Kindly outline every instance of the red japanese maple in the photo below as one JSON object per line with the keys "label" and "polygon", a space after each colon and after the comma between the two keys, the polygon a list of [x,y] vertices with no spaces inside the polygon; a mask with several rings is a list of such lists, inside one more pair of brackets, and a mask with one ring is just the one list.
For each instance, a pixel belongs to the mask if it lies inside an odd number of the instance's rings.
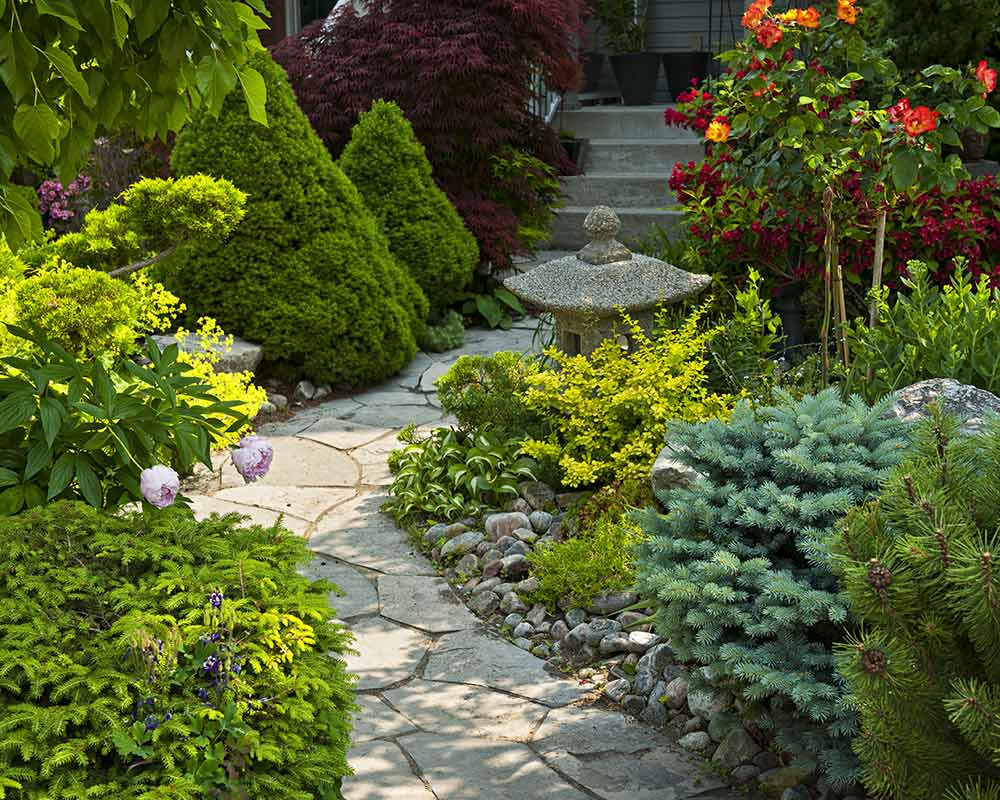
{"label": "red japanese maple", "polygon": [[494,174],[491,158],[510,148],[527,151],[559,169],[572,169],[554,132],[539,123],[529,112],[532,74],[539,69],[553,90],[569,90],[579,84],[580,68],[575,52],[581,33],[582,0],[374,0],[363,17],[349,9],[326,21],[320,21],[274,47],[274,57],[287,71],[301,106],[335,158],[340,154],[361,111],[367,110],[375,99],[394,100],[402,108],[427,152],[438,184],[449,196],[479,242],[483,259],[502,264],[523,248],[518,217],[510,211],[506,198],[520,190]]}

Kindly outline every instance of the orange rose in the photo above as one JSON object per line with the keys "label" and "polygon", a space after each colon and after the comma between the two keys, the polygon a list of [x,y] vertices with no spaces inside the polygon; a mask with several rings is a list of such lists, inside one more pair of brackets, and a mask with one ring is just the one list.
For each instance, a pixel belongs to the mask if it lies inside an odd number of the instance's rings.
{"label": "orange rose", "polygon": [[810,28],[818,28],[820,24],[820,12],[814,7],[810,7],[807,9],[800,11],[798,19],[798,24],[803,27]]}
{"label": "orange rose", "polygon": [[842,21],[853,26],[857,20],[858,11],[855,6],[856,0],[838,0],[837,17]]}
{"label": "orange rose", "polygon": [[778,19],[788,24],[793,24],[807,28],[818,28],[820,23],[820,15],[818,10],[814,6],[807,9],[791,9],[781,14],[777,15]]}
{"label": "orange rose", "polygon": [[937,119],[939,116],[939,112],[932,110],[926,106],[919,106],[911,110],[904,116],[903,123],[904,130],[909,137],[915,138],[923,133],[934,130],[937,126]]}
{"label": "orange rose", "polygon": [[767,10],[772,4],[772,0],[755,0],[748,8],[742,18],[742,25],[749,30],[754,30],[759,26],[765,15]]}
{"label": "orange rose", "polygon": [[975,74],[976,78],[983,84],[985,90],[983,96],[985,98],[989,94],[993,92],[997,84],[997,71],[990,68],[987,61],[981,60],[978,65]]}
{"label": "orange rose", "polygon": [[780,27],[770,20],[766,20],[757,27],[755,34],[757,41],[764,47],[769,49],[777,45],[783,37],[783,32]]}
{"label": "orange rose", "polygon": [[716,117],[707,128],[705,136],[707,140],[714,142],[723,143],[727,141],[732,127],[724,117]]}

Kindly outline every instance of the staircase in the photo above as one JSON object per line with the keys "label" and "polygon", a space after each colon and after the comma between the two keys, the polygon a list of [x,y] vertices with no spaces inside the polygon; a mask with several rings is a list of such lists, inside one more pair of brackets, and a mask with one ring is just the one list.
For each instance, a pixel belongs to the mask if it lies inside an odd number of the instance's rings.
{"label": "staircase", "polygon": [[676,232],[682,223],[682,212],[669,208],[677,202],[667,186],[675,161],[701,161],[703,157],[702,141],[689,131],[666,127],[663,120],[664,105],[633,107],[617,105],[598,105],[560,113],[557,122],[561,128],[587,140],[583,162],[584,175],[561,178],[567,206],[558,210],[548,248],[559,250],[577,250],[587,243],[582,223],[593,206],[601,204],[613,207],[623,223],[619,239],[628,244],[647,238],[651,225],[658,225],[670,232]]}

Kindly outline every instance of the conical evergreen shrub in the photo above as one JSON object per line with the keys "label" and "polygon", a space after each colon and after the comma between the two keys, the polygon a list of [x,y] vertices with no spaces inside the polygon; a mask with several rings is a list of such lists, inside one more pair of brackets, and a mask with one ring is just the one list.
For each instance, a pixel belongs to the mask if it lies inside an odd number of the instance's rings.
{"label": "conical evergreen shrub", "polygon": [[382,225],[392,252],[410,271],[428,297],[433,318],[441,318],[449,306],[459,299],[471,278],[479,256],[478,245],[447,197],[434,183],[431,165],[409,122],[395,103],[377,100],[369,111],[361,114],[339,163]]}
{"label": "conical evergreen shrub", "polygon": [[982,437],[956,437],[957,422],[939,416],[926,422],[913,455],[893,473],[880,498],[851,513],[837,546],[842,583],[862,624],[857,635],[839,649],[838,665],[849,681],[861,722],[861,733],[853,744],[864,765],[864,781],[872,796],[889,800],[998,800],[1000,796],[1000,498],[1000,421],[994,421]]}
{"label": "conical evergreen shrub", "polygon": [[845,682],[836,669],[833,645],[841,639],[850,608],[832,573],[830,547],[836,524],[851,508],[867,499],[902,459],[907,441],[905,423],[886,415],[890,400],[871,407],[856,397],[845,403],[833,389],[799,400],[779,391],[776,405],[754,408],[741,401],[729,421],[671,425],[669,437],[678,448],[676,457],[703,476],[692,485],[660,494],[668,513],[664,517],[651,508],[640,515],[648,540],[641,548],[638,569],[640,591],[656,601],[658,630],[682,659],[709,667],[693,675],[740,693],[746,713],[761,727],[772,731],[780,747],[822,767],[836,783],[855,779],[858,766],[849,746],[857,721],[845,701]]}
{"label": "conical evergreen shrub", "polygon": [[268,127],[249,120],[245,101],[236,93],[226,101],[218,118],[200,113],[178,138],[171,162],[178,175],[201,173],[226,178],[248,194],[246,218],[230,240],[184,248],[162,270],[163,282],[184,300],[192,317],[211,315],[228,331],[263,345],[266,360],[285,364],[315,381],[359,385],[375,382],[397,371],[416,354],[416,334],[421,330],[429,307],[421,289],[392,255],[380,227],[351,182],[335,164],[298,107],[283,71],[265,52],[251,61],[267,82]]}

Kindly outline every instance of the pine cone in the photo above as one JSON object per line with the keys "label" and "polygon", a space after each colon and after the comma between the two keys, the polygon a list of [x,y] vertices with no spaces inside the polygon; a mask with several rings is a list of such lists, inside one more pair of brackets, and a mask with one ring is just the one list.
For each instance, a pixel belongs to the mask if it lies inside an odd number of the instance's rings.
{"label": "pine cone", "polygon": [[873,588],[877,591],[883,591],[889,588],[892,583],[893,577],[891,570],[875,559],[869,560],[868,575],[868,579]]}
{"label": "pine cone", "polygon": [[883,650],[876,649],[866,650],[862,652],[862,664],[863,668],[867,673],[877,675],[885,675],[887,667],[887,657]]}

